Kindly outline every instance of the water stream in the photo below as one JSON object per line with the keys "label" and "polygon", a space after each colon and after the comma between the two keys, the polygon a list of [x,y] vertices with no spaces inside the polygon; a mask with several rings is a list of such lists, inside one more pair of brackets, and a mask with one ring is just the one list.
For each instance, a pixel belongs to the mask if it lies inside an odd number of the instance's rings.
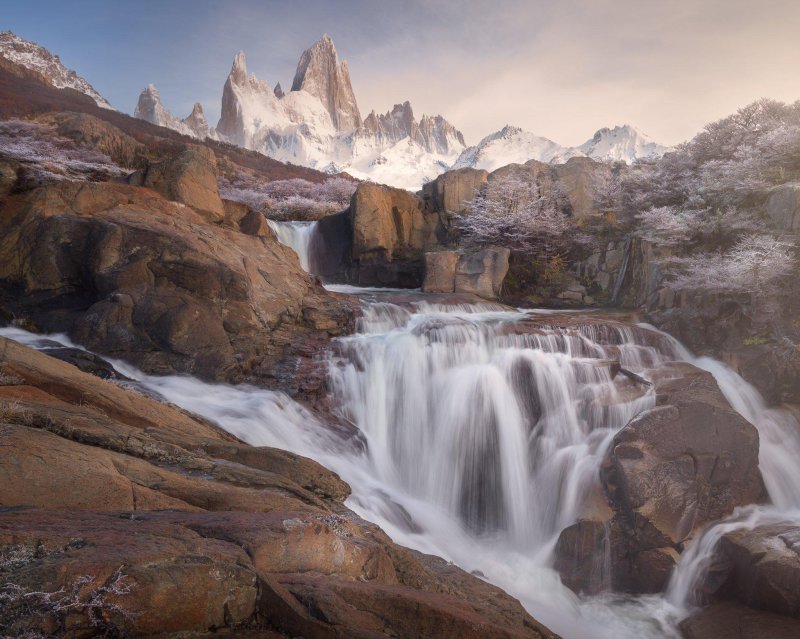
{"label": "water stream", "polygon": [[[120,371],[167,400],[212,420],[251,444],[277,446],[311,457],[340,474],[354,490],[346,504],[364,518],[378,523],[397,543],[442,556],[496,584],[519,599],[532,615],[567,639],[678,637],[676,622],[692,608],[692,586],[701,577],[717,538],[732,526],[749,526],[770,517],[793,518],[800,503],[800,436],[797,422],[788,413],[766,407],[757,392],[723,364],[704,358],[696,359],[673,339],[647,326],[636,326],[605,314],[518,311],[491,304],[458,303],[420,294],[360,291],[364,311],[357,334],[339,339],[329,355],[329,378],[334,410],[361,430],[368,446],[356,451],[303,407],[281,393],[253,388],[206,384],[190,377],[151,377],[117,361]],[[627,597],[611,594],[581,599],[564,587],[550,565],[557,535],[587,508],[598,483],[599,464],[614,434],[636,414],[654,405],[653,390],[614,373],[612,362],[649,379],[669,361],[688,360],[712,372],[734,407],[758,427],[761,437],[761,467],[773,505],[752,508],[709,530],[686,551],[665,596]],[[41,337],[6,327],[0,334],[34,346]]]}

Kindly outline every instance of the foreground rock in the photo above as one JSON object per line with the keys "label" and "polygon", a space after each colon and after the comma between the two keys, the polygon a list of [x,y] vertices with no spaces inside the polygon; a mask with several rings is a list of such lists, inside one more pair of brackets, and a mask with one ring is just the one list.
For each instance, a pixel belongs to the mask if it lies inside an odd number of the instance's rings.
{"label": "foreground rock", "polygon": [[63,182],[7,199],[0,213],[0,316],[26,320],[31,327],[48,332],[65,332],[87,348],[127,360],[148,372],[160,374],[187,373],[209,380],[236,382],[287,382],[274,379],[275,371],[293,368],[280,363],[302,354],[312,355],[329,337],[352,329],[353,308],[347,300],[327,292],[303,272],[293,251],[280,245],[270,234],[256,236],[208,222],[207,217],[182,204],[166,200],[152,190],[122,185]]}
{"label": "foreground rock", "polygon": [[730,514],[735,507],[760,501],[764,493],[758,466],[758,434],[755,428],[730,407],[711,374],[688,365],[675,365],[675,378],[656,380],[657,406],[637,416],[617,434],[604,460],[601,472],[604,494],[597,515],[585,518],[562,532],[557,549],[557,567],[568,586],[577,591],[595,591],[599,584],[592,582],[591,565],[610,565],[608,580],[615,589],[636,592],[658,592],[664,588],[684,543],[705,524]]}
{"label": "foreground rock", "polygon": [[[248,446],[214,426],[177,409],[82,372],[71,365],[0,338],[0,525],[0,590],[11,595],[0,611],[0,627],[13,636],[27,632],[60,633],[67,629],[82,636],[189,634],[205,638],[225,630],[241,636],[368,637],[555,637],[526,614],[519,603],[492,586],[442,561],[394,545],[382,531],[342,506],[350,488],[335,475],[310,460],[275,449]],[[21,594],[31,591],[54,593],[48,600]],[[51,602],[70,604],[69,616]]]}
{"label": "foreground rock", "polygon": [[796,639],[800,634],[800,621],[781,616],[754,610],[731,603],[721,603],[702,610],[681,623],[680,629],[685,639]]}

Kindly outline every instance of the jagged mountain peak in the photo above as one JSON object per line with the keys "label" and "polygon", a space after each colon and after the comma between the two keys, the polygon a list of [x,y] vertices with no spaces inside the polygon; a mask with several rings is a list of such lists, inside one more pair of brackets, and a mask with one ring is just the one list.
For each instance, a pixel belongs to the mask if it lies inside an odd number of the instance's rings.
{"label": "jagged mountain peak", "polygon": [[275,86],[273,91],[276,97],[280,99],[281,98],[283,98],[285,94],[281,86],[280,82],[278,82]]}
{"label": "jagged mountain peak", "polygon": [[64,66],[59,57],[38,44],[24,39],[7,30],[0,32],[0,55],[13,63],[36,72],[48,83],[57,88],[69,88],[83,93],[93,99],[97,105],[110,110],[115,110],[106,99],[86,80],[80,76],[73,70]]}
{"label": "jagged mountain peak", "polygon": [[[150,82],[141,92],[134,111],[134,117],[144,120],[156,125],[165,127],[193,137],[205,137],[208,133],[207,123],[203,136],[196,133],[193,126],[186,121],[190,120],[202,129],[199,120],[205,121],[200,104],[196,104],[190,116],[185,120],[181,120],[173,115],[163,104],[159,93],[155,85]],[[199,106],[199,118],[193,117]]]}
{"label": "jagged mountain peak", "polygon": [[291,91],[304,91],[317,98],[327,109],[334,127],[339,131],[358,129],[362,121],[350,79],[349,70],[346,62],[340,62],[333,41],[327,33],[300,56]]}

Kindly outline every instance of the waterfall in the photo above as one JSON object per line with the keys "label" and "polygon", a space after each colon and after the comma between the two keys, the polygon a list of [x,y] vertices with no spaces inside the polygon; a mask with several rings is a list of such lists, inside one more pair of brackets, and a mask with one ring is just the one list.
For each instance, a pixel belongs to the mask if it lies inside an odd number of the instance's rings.
{"label": "waterfall", "polygon": [[616,278],[613,288],[612,296],[611,300],[612,304],[617,304],[628,269],[632,244],[632,238],[629,234],[625,239],[623,245],[623,254],[619,271]]}
{"label": "waterfall", "polygon": [[[718,540],[725,532],[775,518],[790,519],[800,504],[800,427],[788,413],[766,407],[757,392],[730,369],[708,358],[695,359],[676,340],[645,325],[628,325],[601,314],[512,310],[497,304],[446,304],[437,296],[369,290],[360,292],[363,309],[357,334],[339,339],[329,355],[330,403],[341,417],[358,426],[367,445],[359,449],[342,440],[318,416],[281,393],[256,388],[208,384],[185,376],[148,376],[119,361],[113,365],[147,391],[213,421],[250,444],[281,447],[312,458],[338,473],[353,489],[346,505],[363,517],[380,525],[397,543],[450,560],[466,570],[475,571],[519,599],[532,615],[567,639],[655,639],[680,636],[676,623],[691,608],[693,587],[700,581]],[[761,438],[761,468],[773,505],[748,507],[707,530],[684,553],[666,595],[632,597],[609,594],[581,599],[568,590],[551,567],[553,549],[560,531],[581,517],[599,484],[599,466],[615,434],[636,414],[655,405],[654,391],[613,372],[612,361],[648,379],[667,362],[685,359],[713,373],[733,406],[758,427]],[[36,346],[42,337],[7,327],[0,334]]]}
{"label": "waterfall", "polygon": [[307,272],[311,272],[312,241],[317,230],[317,222],[293,221],[284,221],[266,220],[269,226],[275,234],[279,242],[294,250],[298,256],[302,268]]}

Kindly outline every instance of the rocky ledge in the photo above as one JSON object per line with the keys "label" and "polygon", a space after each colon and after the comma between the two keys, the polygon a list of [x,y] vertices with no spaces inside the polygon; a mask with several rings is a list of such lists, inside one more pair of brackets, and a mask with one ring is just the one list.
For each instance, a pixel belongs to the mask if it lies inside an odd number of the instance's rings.
{"label": "rocky ledge", "polygon": [[533,620],[514,598],[436,557],[425,556],[393,544],[379,528],[359,518],[342,504],[350,488],[334,474],[313,461],[280,450],[248,446],[213,425],[176,408],[78,370],[73,366],[5,339],[0,339],[0,544],[1,626],[11,633],[39,632],[80,636],[179,636],[204,637],[234,631],[238,637],[443,637],[552,638],[556,636]]}

